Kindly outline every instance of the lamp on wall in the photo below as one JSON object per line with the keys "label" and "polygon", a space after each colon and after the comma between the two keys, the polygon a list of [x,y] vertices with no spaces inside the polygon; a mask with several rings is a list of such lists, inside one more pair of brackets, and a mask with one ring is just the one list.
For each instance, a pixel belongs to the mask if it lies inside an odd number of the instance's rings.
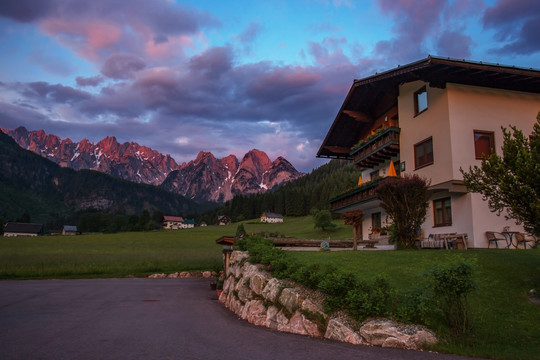
{"label": "lamp on wall", "polygon": [[397,175],[394,165],[393,161],[390,161],[389,171],[388,172],[388,176],[391,176],[396,177]]}

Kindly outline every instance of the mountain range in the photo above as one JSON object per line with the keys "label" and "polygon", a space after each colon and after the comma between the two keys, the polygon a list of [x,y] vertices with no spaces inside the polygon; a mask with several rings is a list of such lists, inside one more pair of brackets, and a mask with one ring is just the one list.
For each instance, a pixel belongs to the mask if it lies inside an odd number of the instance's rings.
{"label": "mountain range", "polygon": [[296,170],[285,158],[279,157],[272,162],[264,151],[254,149],[245,154],[240,162],[233,154],[218,160],[212,153],[201,151],[195,160],[180,165],[169,155],[163,155],[157,151],[133,142],[119,143],[115,137],[107,137],[95,144],[86,139],[76,142],[46,133],[42,130],[30,131],[23,127],[19,127],[13,130],[0,129],[13,138],[20,146],[52,161],[63,167],[67,167],[77,170],[85,169],[94,170],[130,181],[158,186],[168,191],[179,194],[196,201],[226,202],[238,194],[249,194],[266,192],[304,175]]}
{"label": "mountain range", "polygon": [[30,215],[34,222],[52,223],[75,217],[80,213],[88,211],[99,211],[115,214],[140,214],[144,209],[151,212],[158,211],[167,214],[184,214],[197,213],[210,208],[209,204],[198,204],[180,195],[171,193],[159,187],[127,181],[97,171],[85,170],[77,171],[61,166],[30,151],[22,149],[12,138],[0,132],[0,196],[0,216],[7,220],[15,219],[25,213]]}

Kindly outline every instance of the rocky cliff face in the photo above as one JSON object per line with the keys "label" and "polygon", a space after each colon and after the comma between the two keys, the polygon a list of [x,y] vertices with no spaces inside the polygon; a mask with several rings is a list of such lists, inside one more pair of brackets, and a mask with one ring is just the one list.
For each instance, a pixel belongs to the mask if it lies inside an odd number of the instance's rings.
{"label": "rocky cliff face", "polygon": [[156,151],[133,142],[119,144],[115,137],[107,137],[95,144],[84,139],[78,143],[72,142],[69,138],[61,140],[58,136],[47,134],[42,130],[30,132],[22,126],[14,130],[2,130],[12,137],[22,148],[32,151],[64,167],[72,168],[76,170],[85,169],[96,170],[117,177],[135,182],[156,185],[160,185],[169,173],[178,168],[178,164],[168,155],[164,155]]}
{"label": "rocky cliff face", "polygon": [[13,130],[0,129],[9,135],[23,148],[34,152],[64,167],[69,167],[76,170],[85,169],[95,170],[130,181],[160,186],[164,189],[198,201],[207,201],[222,202],[230,200],[237,194],[250,194],[264,192],[302,176],[288,161],[280,156],[272,162],[264,152],[255,149],[248,152],[240,162],[233,154],[219,160],[210,152],[200,152],[195,160],[183,164],[179,166],[172,157],[133,142],[120,144],[115,137],[107,137],[95,144],[85,139],[77,143],[67,139],[61,140],[58,136],[47,134],[42,130],[29,132],[24,126]]}
{"label": "rocky cliff face", "polygon": [[266,191],[303,176],[287,161],[280,156],[272,163],[265,152],[254,149],[245,154],[241,162],[233,155],[218,160],[210,153],[200,152],[195,160],[181,166],[179,170],[170,173],[162,185],[163,189],[180,194],[192,199],[198,200],[224,202],[229,200],[238,194],[252,194]]}

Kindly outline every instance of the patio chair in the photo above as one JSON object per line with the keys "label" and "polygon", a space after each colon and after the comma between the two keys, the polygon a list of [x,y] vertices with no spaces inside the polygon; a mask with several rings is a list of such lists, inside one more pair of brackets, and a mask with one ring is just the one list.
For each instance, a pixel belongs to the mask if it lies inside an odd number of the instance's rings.
{"label": "patio chair", "polygon": [[488,241],[488,248],[490,248],[492,242],[493,243],[494,241],[496,248],[499,248],[498,243],[498,241],[504,241],[506,244],[508,241],[507,239],[502,233],[489,231],[485,233]]}
{"label": "patio chair", "polygon": [[527,247],[528,242],[531,249],[532,248],[534,244],[534,239],[527,239],[523,233],[516,233],[515,235],[516,243],[516,247],[519,247],[520,242],[522,245],[523,243],[523,248],[526,249]]}

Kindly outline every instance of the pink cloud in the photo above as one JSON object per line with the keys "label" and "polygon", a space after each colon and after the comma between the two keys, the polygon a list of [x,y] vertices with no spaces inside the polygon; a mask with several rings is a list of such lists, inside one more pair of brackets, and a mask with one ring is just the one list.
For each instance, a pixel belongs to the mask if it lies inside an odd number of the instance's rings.
{"label": "pink cloud", "polygon": [[158,42],[154,39],[150,39],[145,42],[145,53],[153,58],[167,58],[175,56],[184,56],[184,48],[194,48],[194,41],[192,36],[182,35],[180,36],[168,37],[166,41]]}
{"label": "pink cloud", "polygon": [[122,35],[122,31],[117,26],[100,21],[90,22],[65,20],[57,18],[51,18],[45,20],[40,23],[40,27],[44,30],[44,32],[70,47],[75,49],[81,56],[91,59],[96,59],[99,51],[107,48],[111,48],[118,43]]}

